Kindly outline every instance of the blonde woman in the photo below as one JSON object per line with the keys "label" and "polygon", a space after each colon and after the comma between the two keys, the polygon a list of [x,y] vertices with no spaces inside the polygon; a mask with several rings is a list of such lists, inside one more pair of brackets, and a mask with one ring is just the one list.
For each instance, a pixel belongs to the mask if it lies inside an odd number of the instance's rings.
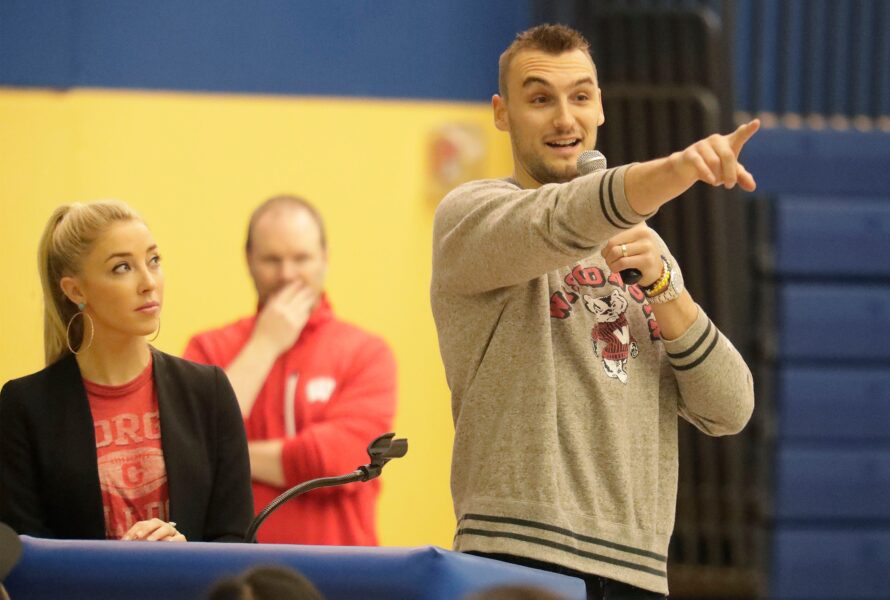
{"label": "blonde woman", "polygon": [[239,541],[250,522],[253,510],[246,440],[240,411],[231,387],[221,369],[191,363],[151,348],[147,339],[160,329],[164,282],[159,249],[144,221],[123,202],[107,201],[59,207],[52,215],[41,239],[38,259],[45,306],[44,340],[46,368],[34,374],[7,382],[0,393],[0,518],[19,533],[40,537],[161,541]]}

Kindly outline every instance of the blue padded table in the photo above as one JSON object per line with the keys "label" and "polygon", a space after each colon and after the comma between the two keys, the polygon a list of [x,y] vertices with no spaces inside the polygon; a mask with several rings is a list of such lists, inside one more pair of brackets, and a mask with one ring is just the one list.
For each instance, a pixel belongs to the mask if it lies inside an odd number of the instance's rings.
{"label": "blue padded table", "polygon": [[502,584],[526,584],[546,588],[571,600],[584,600],[585,584],[579,579],[431,547],[409,548],[389,548],[201,543],[148,543],[103,541],[51,540],[22,536],[23,557],[4,583],[12,599],[39,599],[93,600],[97,598],[191,600],[202,599],[215,581],[257,565],[283,565],[295,568],[312,581],[329,600],[363,599],[368,600],[420,599],[425,600],[457,600],[469,593]]}

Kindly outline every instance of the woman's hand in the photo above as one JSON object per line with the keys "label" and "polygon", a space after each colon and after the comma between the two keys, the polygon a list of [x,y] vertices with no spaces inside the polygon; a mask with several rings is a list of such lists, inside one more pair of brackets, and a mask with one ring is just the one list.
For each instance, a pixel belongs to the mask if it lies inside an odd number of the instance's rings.
{"label": "woman's hand", "polygon": [[147,520],[136,522],[121,539],[123,541],[166,541],[183,542],[187,541],[184,535],[177,530],[175,522],[168,522],[155,518]]}
{"label": "woman's hand", "polygon": [[610,239],[600,252],[612,273],[617,273],[625,269],[632,268],[637,269],[643,274],[638,284],[642,287],[650,286],[660,278],[663,272],[662,247],[657,240],[657,235],[644,221]]}

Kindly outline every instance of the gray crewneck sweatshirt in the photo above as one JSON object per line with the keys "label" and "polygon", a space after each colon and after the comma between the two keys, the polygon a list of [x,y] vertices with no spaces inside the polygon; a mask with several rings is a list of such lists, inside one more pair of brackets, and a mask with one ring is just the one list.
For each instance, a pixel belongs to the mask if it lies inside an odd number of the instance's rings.
{"label": "gray crewneck sweatshirt", "polygon": [[454,189],[441,203],[435,214],[431,298],[452,404],[455,431],[451,483],[458,526],[454,549],[523,556],[622,581],[654,592],[667,593],[666,557],[674,520],[677,485],[677,416],[682,416],[710,436],[739,432],[753,411],[752,377],[741,356],[701,310],[692,326],[676,340],[659,340],[657,323],[638,286],[625,286],[618,275],[610,273],[598,251],[609,238],[645,219],[628,205],[624,192],[625,166],[526,191],[509,179],[474,181]]}

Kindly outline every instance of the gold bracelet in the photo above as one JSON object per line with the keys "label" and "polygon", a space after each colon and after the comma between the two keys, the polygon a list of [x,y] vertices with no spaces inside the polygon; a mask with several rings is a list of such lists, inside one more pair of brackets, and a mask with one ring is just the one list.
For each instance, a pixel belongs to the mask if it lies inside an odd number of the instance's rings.
{"label": "gold bracelet", "polygon": [[658,280],[651,286],[644,288],[644,294],[648,297],[653,297],[658,295],[664,291],[667,287],[670,281],[670,276],[668,271]]}
{"label": "gold bracelet", "polygon": [[644,295],[648,298],[651,298],[657,296],[666,291],[670,283],[671,277],[671,272],[670,265],[665,257],[662,256],[663,266],[662,274],[656,282],[649,286],[643,288]]}

